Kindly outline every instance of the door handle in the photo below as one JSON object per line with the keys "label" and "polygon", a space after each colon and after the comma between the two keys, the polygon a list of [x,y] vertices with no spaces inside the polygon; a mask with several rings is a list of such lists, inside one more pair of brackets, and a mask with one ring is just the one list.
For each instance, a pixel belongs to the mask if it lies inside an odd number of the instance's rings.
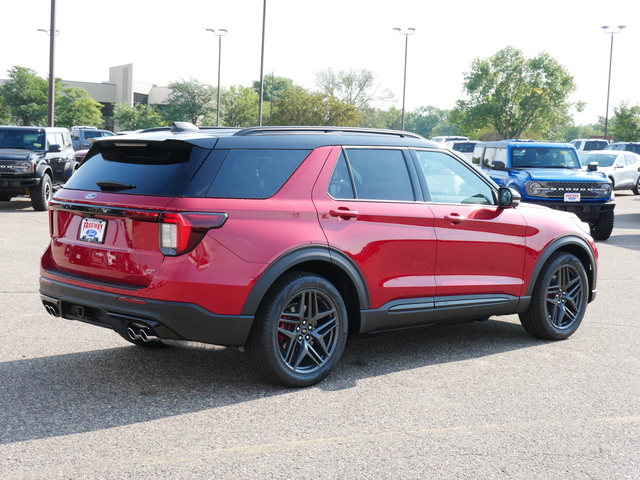
{"label": "door handle", "polygon": [[359,214],[357,211],[351,210],[341,207],[337,209],[331,209],[329,212],[330,216],[334,217],[338,217],[344,220],[347,220],[351,218],[356,218]]}
{"label": "door handle", "polygon": [[445,215],[444,219],[447,221],[451,222],[452,224],[457,225],[465,221],[466,217],[456,213],[452,213],[448,215]]}

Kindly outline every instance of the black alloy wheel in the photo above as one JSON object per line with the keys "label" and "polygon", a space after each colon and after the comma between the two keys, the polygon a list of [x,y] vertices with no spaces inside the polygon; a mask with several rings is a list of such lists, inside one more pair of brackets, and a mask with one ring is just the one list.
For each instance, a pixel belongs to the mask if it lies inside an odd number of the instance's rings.
{"label": "black alloy wheel", "polygon": [[344,351],[347,333],[347,314],[345,305],[339,292],[328,280],[315,274],[299,273],[292,273],[284,276],[271,288],[261,306],[245,349],[250,362],[260,375],[271,382],[290,387],[304,387],[316,384],[331,372]]}
{"label": "black alloy wheel", "polygon": [[530,305],[524,313],[520,315],[521,322],[526,331],[535,337],[551,340],[557,340],[566,339],[576,331],[584,316],[588,302],[589,284],[584,266],[575,255],[564,252],[556,252],[547,261],[541,271],[535,285]]}

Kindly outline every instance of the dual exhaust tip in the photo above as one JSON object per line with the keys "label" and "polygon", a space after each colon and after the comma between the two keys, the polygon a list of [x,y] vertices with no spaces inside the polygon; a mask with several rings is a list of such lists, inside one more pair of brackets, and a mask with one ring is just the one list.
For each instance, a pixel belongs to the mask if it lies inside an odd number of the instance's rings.
{"label": "dual exhaust tip", "polygon": [[132,341],[136,341],[141,340],[147,343],[160,341],[160,338],[155,335],[149,328],[127,327],[127,333],[129,337]]}

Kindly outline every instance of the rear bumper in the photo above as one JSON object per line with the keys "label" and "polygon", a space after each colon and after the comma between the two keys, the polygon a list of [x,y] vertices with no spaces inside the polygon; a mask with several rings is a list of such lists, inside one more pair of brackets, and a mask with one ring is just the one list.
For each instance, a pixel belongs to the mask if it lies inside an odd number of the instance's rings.
{"label": "rear bumper", "polygon": [[245,344],[253,322],[254,316],[227,316],[217,315],[194,304],[153,300],[108,293],[71,285],[61,282],[41,277],[39,290],[43,304],[49,313],[66,319],[75,320],[112,329],[126,336],[128,327],[133,326],[149,328],[159,339],[183,340],[227,346],[241,346]]}

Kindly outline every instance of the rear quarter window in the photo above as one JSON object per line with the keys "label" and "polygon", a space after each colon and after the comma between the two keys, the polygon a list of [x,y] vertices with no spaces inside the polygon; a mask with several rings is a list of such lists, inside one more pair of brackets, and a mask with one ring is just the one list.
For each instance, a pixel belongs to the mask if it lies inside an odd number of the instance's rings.
{"label": "rear quarter window", "polygon": [[205,196],[213,198],[228,198],[263,199],[273,196],[283,185],[309,154],[311,150],[229,150],[212,183]]}

